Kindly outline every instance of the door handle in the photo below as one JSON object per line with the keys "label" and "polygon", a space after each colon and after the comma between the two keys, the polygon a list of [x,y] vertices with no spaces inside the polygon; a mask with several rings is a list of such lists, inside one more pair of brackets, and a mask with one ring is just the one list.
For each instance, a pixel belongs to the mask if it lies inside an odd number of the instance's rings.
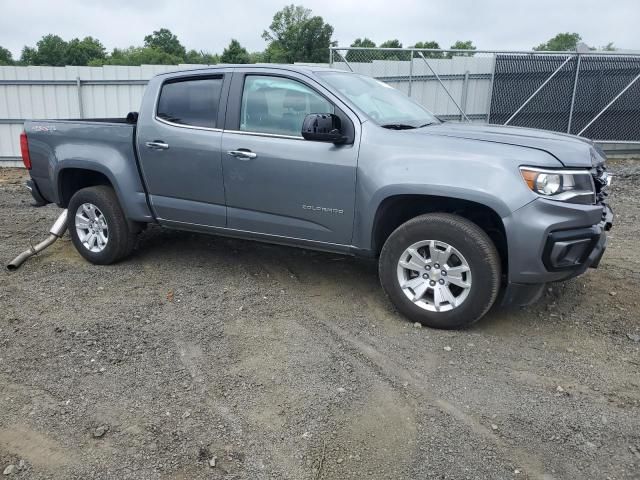
{"label": "door handle", "polygon": [[240,150],[231,150],[227,152],[227,154],[236,158],[243,160],[255,159],[257,156],[257,154],[248,150],[238,149]]}
{"label": "door handle", "polygon": [[168,144],[161,141],[150,141],[145,143],[145,147],[156,150],[165,150],[169,149],[169,145]]}

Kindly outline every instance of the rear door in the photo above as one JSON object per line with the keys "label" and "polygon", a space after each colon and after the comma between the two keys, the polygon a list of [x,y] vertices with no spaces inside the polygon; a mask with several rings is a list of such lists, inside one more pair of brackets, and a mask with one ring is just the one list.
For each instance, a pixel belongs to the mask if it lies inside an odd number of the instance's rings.
{"label": "rear door", "polygon": [[[353,228],[356,174],[360,127],[356,117],[329,92],[311,78],[297,72],[283,70],[246,67],[235,71],[230,92],[222,144],[224,179],[228,211],[228,228],[280,237],[308,240],[315,242],[345,245],[350,245]],[[356,141],[350,144],[338,145],[331,143],[304,140],[301,135],[302,122],[307,113],[337,113]]]}
{"label": "rear door", "polygon": [[149,88],[158,92],[151,105],[146,101],[142,108],[151,113],[141,115],[137,127],[137,148],[143,176],[148,190],[151,205],[160,223],[222,227],[226,226],[226,211],[221,158],[221,142],[227,91],[231,75],[230,70],[221,70],[214,73],[187,73],[178,76],[158,77],[154,80],[162,83],[157,88],[150,84]]}

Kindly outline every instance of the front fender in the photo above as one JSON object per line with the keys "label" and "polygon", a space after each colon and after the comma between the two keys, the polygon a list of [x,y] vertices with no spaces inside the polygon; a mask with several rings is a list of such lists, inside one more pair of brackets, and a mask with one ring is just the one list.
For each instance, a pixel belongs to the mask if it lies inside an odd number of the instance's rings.
{"label": "front fender", "polygon": [[363,138],[359,158],[356,193],[356,217],[354,227],[353,245],[364,250],[373,248],[372,237],[376,213],[386,198],[398,195],[416,195],[435,196],[469,201],[486,206],[503,219],[536,198],[523,181],[518,166],[523,165],[534,165],[552,167],[561,167],[560,163],[548,153],[537,150],[508,145],[431,135],[419,135],[369,126],[363,129]]}
{"label": "front fender", "polygon": [[382,204],[389,198],[402,195],[426,196],[467,201],[482,205],[491,209],[502,218],[508,216],[511,211],[509,207],[501,198],[482,191],[472,191],[457,187],[427,186],[420,184],[395,184],[386,186],[375,192],[368,204],[356,217],[356,222],[354,236],[354,245],[366,250],[374,250],[374,243],[373,234],[377,212]]}

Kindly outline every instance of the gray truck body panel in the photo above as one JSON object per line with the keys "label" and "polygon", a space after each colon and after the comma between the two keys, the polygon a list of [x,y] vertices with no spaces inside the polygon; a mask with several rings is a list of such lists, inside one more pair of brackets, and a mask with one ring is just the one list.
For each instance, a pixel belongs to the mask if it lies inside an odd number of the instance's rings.
{"label": "gray truck body panel", "polygon": [[[564,278],[567,272],[548,272],[541,259],[546,238],[551,231],[597,225],[603,217],[603,205],[580,205],[542,200],[526,186],[519,172],[519,166],[591,169],[598,154],[590,141],[571,136],[522,128],[446,123],[410,130],[391,130],[380,127],[341,94],[331,88],[313,68],[253,65],[174,72],[153,77],[146,90],[136,125],[85,121],[26,121],[33,168],[31,174],[44,198],[61,205],[59,177],[66,168],[80,168],[103,173],[114,187],[126,216],[133,221],[156,222],[168,227],[242,237],[346,253],[376,255],[373,234],[377,211],[384,201],[399,195],[425,195],[463,200],[488,207],[502,219],[508,243],[509,282],[534,284]],[[345,145],[308,141],[300,137],[244,132],[235,127],[242,77],[248,73],[285,76],[303,83],[330,101],[353,126],[354,143]],[[155,116],[159,91],[164,82],[179,76],[225,76],[216,128],[187,127],[166,122]],[[249,161],[231,157],[225,152],[245,148],[257,153],[257,157]],[[171,146],[166,151],[145,148],[146,142],[163,141]]]}
{"label": "gray truck body panel", "polygon": [[148,222],[154,221],[149,209],[137,165],[134,149],[134,126],[129,124],[104,121],[94,122],[79,120],[43,120],[25,122],[32,162],[31,176],[45,199],[54,203],[61,204],[61,173],[73,169],[91,170],[103,174],[109,179],[128,218],[135,221]]}

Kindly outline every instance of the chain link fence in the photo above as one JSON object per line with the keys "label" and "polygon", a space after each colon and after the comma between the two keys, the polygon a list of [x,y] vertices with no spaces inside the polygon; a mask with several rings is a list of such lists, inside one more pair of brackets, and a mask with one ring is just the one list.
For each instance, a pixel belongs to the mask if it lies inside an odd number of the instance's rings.
{"label": "chain link fence", "polygon": [[360,48],[345,48],[335,47],[330,50],[330,63],[332,67],[365,74],[381,80],[402,91],[444,120],[456,120],[538,128],[584,136],[605,143],[640,143],[640,54],[625,54],[605,52],[520,52],[465,50]]}

